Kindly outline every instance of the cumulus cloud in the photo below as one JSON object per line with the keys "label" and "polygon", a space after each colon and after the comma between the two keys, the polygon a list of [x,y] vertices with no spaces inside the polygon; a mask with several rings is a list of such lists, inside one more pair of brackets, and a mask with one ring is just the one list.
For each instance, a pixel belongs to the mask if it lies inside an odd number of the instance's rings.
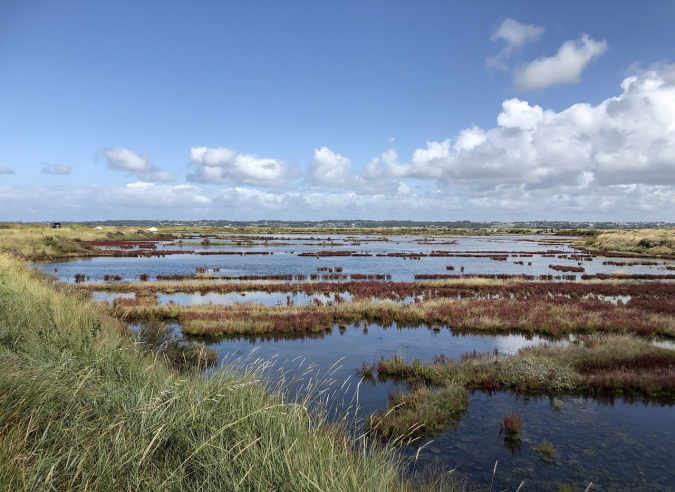
{"label": "cumulus cloud", "polygon": [[379,156],[374,158],[362,168],[361,178],[375,181],[387,178],[397,178],[434,179],[442,176],[443,159],[447,157],[450,140],[442,142],[427,142],[427,149],[419,149],[414,152],[411,164],[405,164],[400,162],[399,156],[392,137],[389,141],[389,148]]}
{"label": "cumulus cloud", "polygon": [[512,53],[526,44],[532,42],[537,41],[546,30],[542,27],[538,27],[531,24],[524,24],[507,17],[493,33],[491,41],[503,41],[507,44],[496,56],[486,58],[486,65],[489,67],[496,67],[505,70],[509,70],[506,61]]}
{"label": "cumulus cloud", "polygon": [[354,177],[351,168],[351,161],[335,152],[324,146],[319,149],[314,149],[314,156],[307,170],[306,178],[310,185],[332,188],[342,188],[354,186]]}
{"label": "cumulus cloud", "polygon": [[[672,196],[675,179],[675,66],[665,66],[639,73],[625,79],[621,85],[623,92],[618,96],[607,99],[596,106],[583,103],[574,105],[560,112],[551,111],[517,98],[504,100],[495,128],[485,129],[475,126],[461,130],[455,138],[427,142],[426,147],[415,150],[409,163],[402,163],[392,139],[387,150],[367,163],[355,178],[353,190],[358,194],[414,195],[407,179],[428,181],[441,190],[448,190],[470,199],[482,198],[477,202],[495,204],[494,196],[503,195],[506,190],[516,190],[508,202],[520,204],[546,198],[532,194],[536,191],[565,198],[564,203],[588,203],[582,196],[627,196],[618,189],[640,187],[642,197],[655,193],[649,200],[664,203],[658,196]],[[498,206],[509,209],[505,201]]]}
{"label": "cumulus cloud", "polygon": [[0,166],[0,174],[15,174],[14,170],[10,168],[4,166]]}
{"label": "cumulus cloud", "polygon": [[449,141],[427,143],[427,148],[415,151],[412,164],[385,166],[382,172],[390,176],[437,176],[441,186],[470,185],[492,188],[506,184],[519,184],[529,189],[568,186],[586,190],[590,187],[620,185],[675,185],[675,67],[665,67],[659,70],[650,70],[625,79],[621,85],[623,93],[594,106],[582,102],[558,113],[518,99],[510,99],[503,102],[496,127],[486,130],[477,127],[461,130],[452,148]]}
{"label": "cumulus cloud", "polygon": [[140,155],[126,148],[117,147],[112,149],[101,149],[98,153],[99,156],[103,156],[107,163],[107,167],[114,170],[125,171],[129,174],[143,181],[154,181],[164,182],[176,180],[176,175],[171,172],[163,170],[149,163],[150,154],[146,154]]}
{"label": "cumulus cloud", "polygon": [[200,183],[215,184],[247,185],[268,187],[273,186],[279,186],[299,176],[299,172],[280,160],[269,158],[259,158],[253,155],[238,153],[229,147],[224,148],[192,147],[190,154],[190,162],[196,171],[187,175],[187,180]]}
{"label": "cumulus cloud", "polygon": [[394,140],[390,139],[388,149],[379,157],[365,165],[359,174],[352,169],[350,160],[324,146],[314,151],[314,157],[308,168],[306,175],[306,182],[313,191],[328,189],[334,190],[339,189],[349,190],[359,195],[370,195],[385,194],[393,196],[404,196],[412,192],[407,184],[401,180],[391,179],[399,177],[392,170],[396,166],[403,166],[399,161],[397,151],[393,146]]}
{"label": "cumulus cloud", "polygon": [[62,175],[69,175],[71,172],[71,166],[64,165],[58,164],[46,164],[41,168],[40,172],[45,174]]}
{"label": "cumulus cloud", "polygon": [[552,85],[579,82],[582,73],[591,61],[605,54],[609,48],[607,41],[597,41],[584,34],[578,40],[565,42],[553,57],[543,57],[526,64],[516,70],[514,77],[515,86],[522,90],[544,89]]}

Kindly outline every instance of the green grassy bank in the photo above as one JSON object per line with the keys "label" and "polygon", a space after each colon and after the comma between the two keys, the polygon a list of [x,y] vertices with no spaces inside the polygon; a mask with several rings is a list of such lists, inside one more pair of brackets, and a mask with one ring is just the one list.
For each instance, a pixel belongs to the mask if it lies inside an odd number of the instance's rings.
{"label": "green grassy bank", "polygon": [[59,289],[9,256],[0,253],[0,490],[224,490],[363,491],[460,490],[446,484],[420,485],[402,477],[403,466],[392,450],[367,445],[363,440],[354,440],[344,429],[307,410],[307,401],[291,401],[262,384],[260,370],[241,371],[228,366],[208,377],[198,372],[182,374],[169,369],[160,359],[135,346],[124,326],[72,291]]}

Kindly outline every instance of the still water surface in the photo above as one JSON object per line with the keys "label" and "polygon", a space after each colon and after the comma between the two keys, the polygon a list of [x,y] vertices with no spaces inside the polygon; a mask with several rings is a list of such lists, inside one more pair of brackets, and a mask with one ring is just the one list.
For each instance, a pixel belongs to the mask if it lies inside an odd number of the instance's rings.
{"label": "still water surface", "polygon": [[[557,491],[559,483],[569,483],[583,491],[591,480],[598,487],[592,490],[622,491],[635,490],[675,491],[675,412],[670,401],[647,400],[597,399],[571,395],[526,396],[508,392],[487,393],[477,392],[470,396],[469,408],[458,421],[451,422],[444,431],[406,449],[405,454],[412,459],[417,455],[417,466],[439,464],[479,483],[489,484],[496,460],[495,490],[515,491],[524,479],[526,484],[521,491]],[[562,346],[569,341],[517,334],[503,335],[466,333],[454,334],[447,328],[438,332],[425,328],[382,327],[362,324],[315,335],[292,338],[276,337],[244,337],[226,338],[208,343],[224,358],[246,357],[255,348],[254,357],[277,360],[276,368],[284,367],[287,377],[301,373],[312,363],[316,369],[298,385],[321,380],[332,389],[324,394],[338,405],[330,407],[338,419],[347,411],[353,416],[356,390],[360,379],[355,370],[363,362],[370,363],[397,353],[409,359],[428,360],[441,353],[457,359],[467,351],[490,352],[497,348],[501,354],[512,354],[524,346],[545,343]],[[389,393],[396,389],[405,391],[406,383],[398,379],[376,377],[362,381],[358,389],[358,417],[385,407]],[[524,421],[520,445],[509,444],[500,433],[500,421],[512,411],[521,412]],[[555,446],[553,463],[547,464],[531,449],[541,445],[544,438]],[[560,400],[559,410],[555,410],[554,400]]]}
{"label": "still water surface", "polygon": [[[471,396],[468,411],[442,432],[404,450],[409,457],[417,456],[416,467],[436,462],[478,482],[489,484],[497,461],[493,490],[515,491],[524,479],[523,491],[557,491],[560,483],[572,484],[582,491],[592,480],[596,490],[617,491],[638,490],[675,491],[675,412],[670,402],[656,401],[603,400],[570,395],[557,396],[559,411],[548,396],[526,396],[503,392],[490,395],[478,392]],[[574,254],[569,244],[545,244],[546,238],[457,238],[457,244],[423,244],[410,237],[396,237],[384,242],[361,241],[360,245],[344,243],[337,246],[315,245],[328,237],[315,237],[295,241],[289,246],[193,245],[198,251],[272,251],[274,255],[226,256],[173,255],[159,258],[94,258],[35,265],[48,273],[56,273],[61,280],[71,282],[76,272],[91,276],[91,281],[102,281],[104,274],[118,274],[131,281],[143,273],[155,275],[194,274],[197,267],[220,268],[216,275],[316,274],[318,267],[343,267],[343,273],[390,273],[393,281],[412,281],[416,273],[459,273],[463,265],[465,273],[560,274],[548,268],[549,264],[576,266],[578,261],[546,257],[534,253],[550,250],[549,254]],[[404,381],[377,377],[362,381],[354,370],[364,362],[369,364],[397,353],[409,359],[427,360],[440,353],[457,359],[466,352],[499,350],[502,355],[512,354],[524,346],[543,343],[566,344],[567,340],[552,340],[536,336],[453,333],[447,327],[435,332],[431,329],[360,324],[323,333],[298,336],[233,337],[206,341],[224,360],[259,359],[275,361],[270,373],[281,370],[290,378],[312,368],[297,385],[319,382],[330,389],[331,409],[339,419],[347,409],[353,416],[358,386],[358,417],[385,407],[388,394],[396,388],[406,390]],[[193,304],[255,301],[267,304],[287,303],[286,293],[254,293],[241,294],[160,294],[159,303]],[[386,252],[429,253],[433,251],[477,252],[498,251],[511,255],[529,251],[533,257],[509,257],[507,261],[467,257],[423,257],[419,260],[374,256]],[[510,411],[522,412],[523,425],[520,445],[505,442],[498,425]],[[587,273],[612,273],[619,269],[629,273],[666,273],[653,266],[602,266],[602,258],[582,262]],[[297,253],[323,250],[369,252],[373,257],[299,257]],[[554,462],[548,465],[531,448],[539,445],[546,438],[555,446]],[[133,297],[133,294],[96,294],[96,300],[110,300],[115,297]],[[291,297],[297,305],[309,303],[314,296],[298,295]],[[164,249],[186,249],[186,244],[161,244]],[[456,271],[446,271],[446,265],[454,265]],[[672,342],[660,342],[672,349]]]}
{"label": "still water surface", "polygon": [[[413,281],[416,274],[464,274],[558,275],[562,273],[549,268],[549,264],[571,266],[578,266],[578,260],[556,258],[560,255],[578,254],[568,243],[547,243],[545,238],[469,237],[455,238],[456,244],[447,244],[448,240],[421,241],[425,238],[393,237],[386,241],[363,242],[357,246],[346,243],[337,243],[333,246],[309,246],[303,240],[291,245],[269,246],[259,245],[251,246],[190,244],[189,248],[198,251],[214,251],[271,252],[271,255],[218,255],[208,256],[185,254],[146,258],[118,258],[104,257],[82,258],[60,262],[42,263],[35,265],[47,273],[56,274],[61,281],[73,282],[75,273],[90,276],[91,281],[100,282],[106,274],[120,275],[126,280],[137,280],[140,274],[147,273],[153,281],[157,275],[195,275],[197,267],[210,269],[209,274],[221,276],[288,274],[309,274],[317,273],[317,267],[343,267],[342,274],[390,274],[393,281]],[[581,262],[587,274],[603,273],[610,274],[620,270],[628,273],[643,274],[672,273],[661,270],[663,261],[656,266],[637,265],[620,267],[601,264],[608,258],[597,257],[590,261]],[[510,255],[506,261],[496,261],[487,257],[439,257],[423,256],[418,260],[376,255],[390,253],[416,253],[429,254],[435,251],[462,254],[490,254],[495,251]],[[373,255],[362,257],[332,257],[298,256],[299,253],[319,251],[354,251]],[[159,245],[158,250],[185,250],[188,245],[171,242]],[[328,237],[322,237],[309,242],[314,245]],[[547,252],[556,257],[545,257],[540,254]],[[454,266],[454,271],[447,271],[445,266]],[[675,265],[674,261],[667,261],[668,266]],[[534,256],[519,256],[530,253]],[[578,276],[582,274],[566,273]]]}

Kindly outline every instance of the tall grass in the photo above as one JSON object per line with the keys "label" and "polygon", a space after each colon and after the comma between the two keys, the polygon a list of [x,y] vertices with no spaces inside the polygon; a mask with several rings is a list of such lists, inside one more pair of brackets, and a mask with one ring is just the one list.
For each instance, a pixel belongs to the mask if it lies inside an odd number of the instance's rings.
{"label": "tall grass", "polygon": [[227,366],[207,376],[198,372],[182,374],[169,369],[160,359],[134,346],[124,325],[100,312],[94,304],[71,291],[57,291],[53,286],[6,255],[0,253],[0,490],[254,490],[395,491],[412,490],[413,484],[402,477],[402,468],[393,451],[354,439],[343,428],[308,410],[308,400],[291,400],[278,391],[272,392],[264,381],[265,366],[247,370]]}
{"label": "tall grass", "polygon": [[109,239],[131,239],[151,237],[155,234],[144,230],[128,227],[116,227],[106,226],[101,229],[95,229],[86,225],[69,224],[59,229],[52,229],[50,225],[42,224],[29,224],[21,226],[17,225],[7,229],[0,228],[0,252],[8,252],[25,257],[38,257],[50,255],[92,255],[96,251],[85,241],[93,241]]}
{"label": "tall grass", "polygon": [[641,230],[637,231],[609,231],[598,236],[587,244],[602,250],[624,252],[631,252],[655,256],[670,256],[675,255],[675,233],[671,230]]}

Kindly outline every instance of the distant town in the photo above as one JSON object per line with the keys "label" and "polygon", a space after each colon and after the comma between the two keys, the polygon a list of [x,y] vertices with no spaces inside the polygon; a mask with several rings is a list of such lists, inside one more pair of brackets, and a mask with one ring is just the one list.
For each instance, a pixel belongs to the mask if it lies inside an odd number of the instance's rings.
{"label": "distant town", "polygon": [[181,220],[108,220],[104,221],[58,221],[62,224],[79,224],[95,226],[184,226],[229,227],[262,227],[279,228],[283,227],[302,228],[421,228],[436,229],[440,228],[461,229],[603,229],[622,229],[626,230],[635,229],[674,228],[675,224],[661,221],[651,222],[613,222],[603,221],[599,222],[551,221],[545,220],[510,222],[442,221],[352,220],[296,221],[268,220],[246,221],[216,220],[195,220],[191,221]]}

